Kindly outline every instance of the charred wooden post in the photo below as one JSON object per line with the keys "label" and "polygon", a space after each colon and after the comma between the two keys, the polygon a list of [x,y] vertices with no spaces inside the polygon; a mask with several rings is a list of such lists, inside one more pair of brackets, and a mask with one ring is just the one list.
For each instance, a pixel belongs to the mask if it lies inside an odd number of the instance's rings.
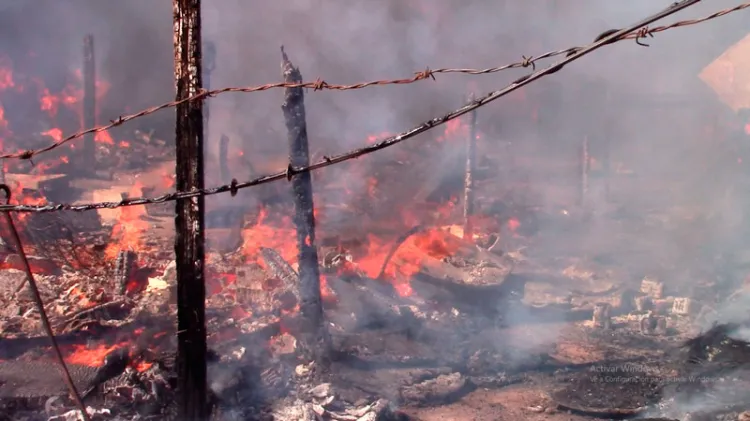
{"label": "charred wooden post", "polygon": [[589,151],[589,141],[588,136],[584,136],[581,145],[580,166],[581,170],[580,187],[580,195],[579,202],[581,206],[586,206],[588,201],[589,180],[590,164],[591,163]]}
{"label": "charred wooden post", "polygon": [[229,137],[224,134],[221,135],[219,146],[219,161],[221,181],[222,183],[226,183],[230,181],[229,169],[228,160],[228,150],[230,141]]}
{"label": "charred wooden post", "polygon": [[[291,180],[295,206],[295,214],[294,219],[296,227],[298,252],[300,304],[300,318],[306,325],[301,327],[304,332],[298,340],[303,358],[325,362],[329,353],[330,339],[324,325],[322,302],[320,290],[320,277],[317,250],[315,244],[315,228],[312,181],[310,171],[291,176]],[[290,168],[306,167],[310,163],[303,89],[299,88],[286,88],[282,109],[287,127],[290,155]],[[282,74],[286,83],[302,83],[300,70],[292,65],[282,46]]]}
{"label": "charred wooden post", "polygon": [[[94,48],[94,39],[93,35],[89,34],[84,37],[83,44],[83,119],[84,129],[88,129],[96,126],[96,72]],[[96,169],[95,160],[96,154],[95,135],[92,133],[84,135],[84,140],[82,162],[84,163],[83,168],[87,168],[89,173],[93,173]]]}
{"label": "charred wooden post", "polygon": [[[178,347],[177,359],[178,419],[188,421],[204,421],[209,415],[207,396],[207,354],[205,312],[205,300],[206,292],[204,274],[205,240],[204,225],[204,196],[176,201],[175,234],[175,248],[177,275]],[[173,0],[175,81],[176,85],[176,100],[180,101],[197,94],[202,87],[201,57],[201,0]],[[181,191],[204,189],[204,149],[203,110],[202,101],[185,101],[176,106],[176,190]]]}
{"label": "charred wooden post", "polygon": [[137,257],[135,252],[128,250],[123,250],[118,253],[115,263],[114,274],[115,281],[118,286],[120,296],[127,294],[127,286],[134,271]]}
{"label": "charred wooden post", "polygon": [[[466,165],[464,185],[464,225],[463,236],[464,240],[471,241],[473,238],[473,219],[475,206],[474,191],[474,174],[476,170],[476,137],[477,111],[475,110],[470,113],[470,119],[469,136],[467,140],[466,157]],[[469,101],[472,102],[476,99],[473,92],[469,97]]]}

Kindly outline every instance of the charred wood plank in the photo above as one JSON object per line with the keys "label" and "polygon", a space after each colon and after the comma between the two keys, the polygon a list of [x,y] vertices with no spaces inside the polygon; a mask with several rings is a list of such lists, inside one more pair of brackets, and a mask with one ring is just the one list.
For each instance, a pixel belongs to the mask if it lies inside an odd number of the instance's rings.
{"label": "charred wood plank", "polygon": [[[298,339],[304,357],[322,362],[328,359],[330,348],[330,340],[324,325],[322,302],[320,290],[320,277],[317,250],[315,244],[315,226],[312,183],[310,171],[291,176],[291,180],[295,206],[294,222],[296,226],[299,270],[299,289],[301,297],[300,308],[301,319],[307,323],[303,337]],[[282,109],[287,127],[290,155],[289,167],[296,168],[308,166],[310,161],[303,88],[286,88]],[[282,74],[286,83],[302,83],[302,77],[298,68],[294,67],[282,47]]]}
{"label": "charred wood plank", "polygon": [[[178,356],[177,361],[177,410],[179,419],[187,421],[201,421],[207,419],[210,413],[207,398],[206,335],[205,306],[206,290],[204,274],[205,244],[204,220],[205,198],[200,196],[190,199],[176,201],[175,234],[175,246],[177,281]],[[201,0],[173,0],[174,36],[174,58],[177,101],[182,101],[199,93],[202,88]],[[187,191],[204,188],[204,138],[202,101],[183,101],[176,108],[176,190]]]}

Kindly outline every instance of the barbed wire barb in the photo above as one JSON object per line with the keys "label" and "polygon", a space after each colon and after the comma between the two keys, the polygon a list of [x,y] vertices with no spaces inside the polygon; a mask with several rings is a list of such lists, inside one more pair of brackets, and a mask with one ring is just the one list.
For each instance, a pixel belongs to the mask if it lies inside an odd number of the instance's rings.
{"label": "barbed wire barb", "polygon": [[[241,183],[233,179],[230,184],[205,189],[182,192],[175,192],[152,198],[126,198],[118,202],[103,202],[83,204],[52,204],[32,206],[28,205],[0,205],[0,212],[33,212],[37,213],[61,211],[87,211],[99,209],[111,209],[128,206],[155,204],[201,196],[206,196],[229,192],[234,196],[238,190],[289,178],[299,173],[317,170],[366,155],[395,145],[470,112],[502,97],[536,80],[559,71],[567,64],[617,40],[631,39],[634,32],[652,23],[700,2],[702,0],[683,0],[666,9],[624,29],[606,31],[609,35],[603,37],[603,33],[596,37],[597,41],[585,47],[577,47],[574,53],[571,49],[564,59],[545,68],[522,77],[500,90],[491,92],[445,115],[426,121],[411,129],[373,144],[335,156],[328,156],[315,163],[305,167],[296,167],[289,166],[284,170],[277,173],[263,176]],[[709,20],[705,18],[701,21]]]}
{"label": "barbed wire barb", "polygon": [[[112,129],[131,121],[186,102],[206,100],[228,92],[247,93],[264,91],[279,88],[295,88],[299,87],[317,90],[334,90],[341,91],[361,89],[376,86],[409,84],[428,79],[436,81],[436,74],[448,74],[455,73],[471,75],[482,75],[495,73],[510,69],[532,67],[532,71],[536,71],[536,63],[545,59],[563,55],[567,56],[581,50],[584,47],[573,47],[562,50],[551,51],[537,56],[523,56],[521,61],[487,69],[457,68],[441,68],[432,70],[428,68],[421,72],[416,72],[414,76],[410,78],[372,81],[348,85],[329,84],[319,77],[315,82],[289,83],[282,82],[248,87],[230,87],[207,91],[201,91],[195,95],[178,101],[172,101],[148,108],[136,113],[119,117],[108,124],[90,128],[75,133],[41,148],[13,153],[0,154],[0,159],[24,159],[28,160],[35,156],[55,149],[69,142],[89,134],[94,134]],[[639,41],[647,37],[651,37],[655,34],[668,30],[698,24],[742,10],[750,7],[750,0],[734,7],[721,10],[698,19],[685,20],[662,26],[652,28],[644,27],[635,33],[630,33],[608,41],[613,43],[633,38],[639,45],[648,46]]]}

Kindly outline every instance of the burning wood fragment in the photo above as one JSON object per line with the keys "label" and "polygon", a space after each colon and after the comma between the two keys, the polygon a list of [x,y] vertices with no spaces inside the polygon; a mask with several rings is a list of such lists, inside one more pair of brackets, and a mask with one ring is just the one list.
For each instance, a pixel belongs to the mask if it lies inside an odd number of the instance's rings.
{"label": "burning wood fragment", "polygon": [[[177,340],[178,344],[177,373],[177,411],[179,419],[187,421],[206,420],[210,412],[207,400],[207,349],[205,312],[206,290],[204,269],[205,253],[204,213],[205,197],[199,196],[186,200],[176,201],[175,236],[175,251],[177,271]],[[174,58],[176,89],[176,100],[181,102],[176,107],[176,191],[187,191],[204,188],[204,134],[202,101],[183,101],[202,90],[202,69],[201,0],[173,0]]]}
{"label": "burning wood fragment", "polygon": [[270,272],[273,277],[281,282],[281,288],[273,294],[277,301],[281,301],[283,304],[282,308],[285,310],[291,310],[302,302],[302,298],[299,289],[299,276],[295,270],[283,258],[278,252],[273,249],[262,247],[260,250],[261,255]]}
{"label": "burning wood fragment", "polygon": [[[474,216],[475,205],[474,192],[474,175],[476,171],[476,137],[477,111],[475,110],[470,113],[470,123],[469,136],[467,140],[466,157],[466,168],[464,184],[464,223],[463,238],[467,241],[472,241],[473,237],[473,228],[472,219]],[[469,102],[473,102],[475,99],[473,92],[469,98]]]}
{"label": "burning wood fragment", "polygon": [[118,285],[119,295],[126,295],[128,292],[128,286],[135,269],[137,256],[135,252],[128,250],[123,250],[118,253],[115,263],[114,275],[115,284]]}
{"label": "burning wood fragment", "polygon": [[376,279],[383,279],[386,269],[391,260],[396,252],[403,243],[410,237],[425,230],[426,228],[425,226],[417,225],[398,237],[389,251],[384,260]]}
{"label": "burning wood fragment", "polygon": [[[307,359],[323,361],[330,350],[330,339],[324,324],[322,302],[320,290],[320,277],[317,250],[315,246],[315,225],[312,180],[309,172],[294,175],[290,173],[295,206],[294,220],[296,227],[299,271],[300,311],[300,318],[305,321],[304,333],[299,339],[301,351]],[[289,165],[290,169],[308,166],[310,162],[304,102],[303,88],[286,88],[282,108],[288,132],[290,159]],[[302,76],[298,68],[294,67],[282,47],[282,74],[286,83],[302,83]]]}
{"label": "burning wood fragment", "polygon": [[[83,123],[86,128],[96,127],[96,70],[94,50],[94,39],[93,35],[89,34],[84,37],[83,44],[83,86],[84,90],[83,107]],[[84,141],[82,163],[81,168],[87,168],[93,173],[96,169],[96,149],[94,133],[84,135]]]}

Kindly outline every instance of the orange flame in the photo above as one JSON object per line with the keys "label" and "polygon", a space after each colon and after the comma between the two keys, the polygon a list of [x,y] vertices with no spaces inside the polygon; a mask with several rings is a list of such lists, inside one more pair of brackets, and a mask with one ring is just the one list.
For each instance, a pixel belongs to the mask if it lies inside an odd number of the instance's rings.
{"label": "orange flame", "polygon": [[[145,208],[137,206],[126,207],[118,207],[119,213],[118,219],[112,230],[111,239],[105,251],[105,256],[110,259],[116,258],[117,254],[122,250],[129,250],[138,251],[141,247],[143,233],[149,229],[149,224],[141,218],[147,215]],[[142,196],[142,183],[136,182],[129,192],[129,197],[138,197]]]}

